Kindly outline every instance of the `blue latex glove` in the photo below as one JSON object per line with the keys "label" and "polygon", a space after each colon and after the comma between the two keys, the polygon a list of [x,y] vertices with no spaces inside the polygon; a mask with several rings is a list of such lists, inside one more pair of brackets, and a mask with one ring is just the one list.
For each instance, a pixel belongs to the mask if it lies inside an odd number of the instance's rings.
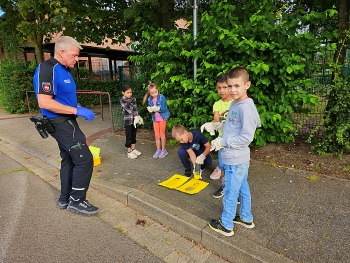
{"label": "blue latex glove", "polygon": [[90,121],[94,119],[95,115],[94,115],[93,111],[92,111],[89,109],[79,106],[77,108],[77,114],[75,115],[83,117],[87,120],[91,120]]}

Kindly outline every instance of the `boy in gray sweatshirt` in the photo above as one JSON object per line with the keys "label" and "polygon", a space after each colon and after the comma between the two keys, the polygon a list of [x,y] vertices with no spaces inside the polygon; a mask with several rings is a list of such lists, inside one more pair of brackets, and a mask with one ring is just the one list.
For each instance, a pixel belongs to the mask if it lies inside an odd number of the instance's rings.
{"label": "boy in gray sweatshirt", "polygon": [[[239,224],[247,228],[254,228],[253,216],[251,212],[251,195],[249,185],[247,180],[250,161],[250,153],[249,144],[253,141],[256,128],[261,127],[259,114],[252,99],[248,97],[247,92],[251,84],[249,80],[249,72],[243,67],[237,67],[228,71],[227,76],[227,82],[229,91],[234,100],[229,109],[223,129],[222,135],[211,142],[211,150],[221,150],[224,173],[225,173],[224,181],[224,185],[223,211],[220,219],[216,220],[212,219],[209,224],[210,228],[226,236],[230,236],[234,235],[234,223]],[[240,201],[240,213],[236,217],[237,201],[239,197]]]}

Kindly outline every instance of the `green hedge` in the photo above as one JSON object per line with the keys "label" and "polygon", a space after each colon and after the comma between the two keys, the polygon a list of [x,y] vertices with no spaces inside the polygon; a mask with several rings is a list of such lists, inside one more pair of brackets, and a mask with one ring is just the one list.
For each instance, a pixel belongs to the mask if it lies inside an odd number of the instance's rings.
{"label": "green hedge", "polygon": [[[118,97],[120,92],[119,89],[119,81],[111,80],[113,81],[107,80],[76,80],[76,82],[77,90],[98,91],[105,92],[109,92],[112,100],[114,100]],[[78,94],[78,101],[82,106],[86,107],[90,107],[95,106],[100,104],[100,95],[96,95]],[[103,104],[108,104],[108,96],[106,95],[102,95],[102,100]]]}
{"label": "green hedge", "polygon": [[[22,61],[2,60],[0,70],[0,91],[1,95],[0,98],[2,99],[1,103],[4,108],[4,110],[10,113],[23,113],[28,112],[28,108],[26,98],[26,90],[33,90],[32,80],[35,67],[33,64],[29,64]],[[35,108],[36,102],[34,96],[30,96],[30,101],[31,107]]]}

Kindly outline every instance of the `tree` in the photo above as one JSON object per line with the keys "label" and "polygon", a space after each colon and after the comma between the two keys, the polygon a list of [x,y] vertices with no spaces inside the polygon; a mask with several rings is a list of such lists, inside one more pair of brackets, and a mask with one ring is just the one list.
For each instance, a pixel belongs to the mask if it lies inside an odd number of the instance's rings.
{"label": "tree", "polygon": [[92,0],[75,1],[63,0],[57,1],[35,0],[26,0],[14,1],[0,0],[0,8],[5,12],[5,16],[12,19],[2,22],[2,29],[10,27],[15,28],[22,40],[34,46],[35,50],[36,59],[39,64],[43,59],[43,52],[42,50],[43,42],[50,42],[54,34],[63,33],[74,37],[81,42],[94,42],[98,44],[104,43],[105,39],[109,37],[113,39],[116,35],[118,36],[123,35],[123,23],[116,23],[116,18],[120,18],[127,5],[123,2],[117,4],[111,0],[98,1]]}
{"label": "tree", "polygon": [[19,51],[19,46],[23,44],[23,40],[22,37],[16,29],[16,26],[18,19],[10,14],[3,14],[0,18],[0,46],[2,53],[4,53],[6,58],[8,58],[17,59],[20,49]]}

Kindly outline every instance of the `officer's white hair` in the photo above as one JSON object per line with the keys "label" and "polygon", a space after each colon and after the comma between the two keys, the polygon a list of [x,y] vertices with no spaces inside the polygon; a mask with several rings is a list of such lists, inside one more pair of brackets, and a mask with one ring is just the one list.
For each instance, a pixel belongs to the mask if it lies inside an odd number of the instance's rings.
{"label": "officer's white hair", "polygon": [[58,38],[55,43],[54,53],[57,54],[58,54],[60,50],[62,50],[66,51],[70,50],[73,45],[81,50],[83,49],[80,44],[79,42],[78,42],[73,38],[69,36],[62,36]]}

